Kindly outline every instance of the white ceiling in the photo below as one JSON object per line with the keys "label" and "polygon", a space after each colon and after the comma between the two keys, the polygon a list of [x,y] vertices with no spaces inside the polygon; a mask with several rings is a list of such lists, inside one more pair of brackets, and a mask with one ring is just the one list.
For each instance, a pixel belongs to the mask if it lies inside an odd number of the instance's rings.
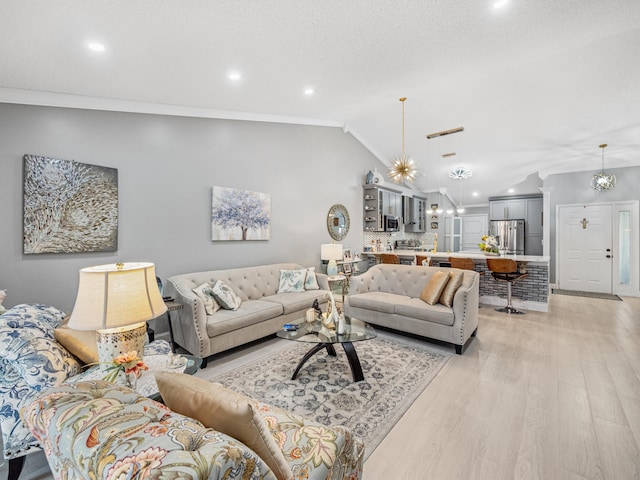
{"label": "white ceiling", "polygon": [[[514,185],[517,193],[533,193],[547,174],[601,169],[601,143],[609,143],[605,156],[606,168],[640,165],[640,0],[513,0],[503,9],[493,9],[494,0],[398,0],[394,1],[350,0],[55,0],[2,0],[0,7],[0,101],[9,101],[255,119],[342,126],[387,164],[401,151],[401,97],[405,96],[405,152],[416,160],[421,174],[415,185],[421,192],[445,188],[462,204],[478,203],[470,194],[477,190],[479,199],[506,193]],[[447,178],[448,168],[461,165],[473,170],[471,179],[455,182]],[[464,132],[427,141],[425,134],[464,125]],[[89,40],[105,43],[106,51],[100,55],[85,48]],[[232,69],[241,72],[242,80],[234,83],[227,78]],[[302,89],[315,87],[315,95],[305,96]],[[451,150],[457,155],[446,160],[441,155]]]}

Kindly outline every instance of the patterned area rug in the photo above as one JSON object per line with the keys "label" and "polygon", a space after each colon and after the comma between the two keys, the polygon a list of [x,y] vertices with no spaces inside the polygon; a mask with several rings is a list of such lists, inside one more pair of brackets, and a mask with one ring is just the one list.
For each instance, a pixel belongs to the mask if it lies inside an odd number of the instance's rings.
{"label": "patterned area rug", "polygon": [[251,397],[328,425],[345,425],[363,439],[366,445],[365,458],[369,456],[448,360],[448,354],[435,351],[426,345],[405,344],[391,339],[379,337],[371,340],[354,343],[362,365],[364,381],[353,383],[349,365],[344,351],[340,345],[336,345],[337,357],[328,356],[325,350],[318,353],[306,363],[295,380],[291,380],[292,373],[300,360],[314,345],[292,342],[291,347],[283,352],[272,354],[221,375],[213,377],[212,380]]}
{"label": "patterned area rug", "polygon": [[606,293],[586,292],[569,290],[557,289],[553,289],[551,293],[570,296],[575,296],[593,298],[612,300],[623,301],[618,295],[606,294]]}

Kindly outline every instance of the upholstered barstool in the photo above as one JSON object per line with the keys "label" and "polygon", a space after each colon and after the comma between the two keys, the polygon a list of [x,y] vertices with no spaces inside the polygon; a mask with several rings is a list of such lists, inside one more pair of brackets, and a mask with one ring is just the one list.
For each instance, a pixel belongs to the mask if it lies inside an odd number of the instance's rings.
{"label": "upholstered barstool", "polygon": [[380,253],[380,263],[389,264],[400,264],[400,260],[398,256],[399,255],[382,253],[381,255]]}
{"label": "upholstered barstool", "polygon": [[472,258],[449,257],[448,260],[451,265],[451,268],[454,268],[470,270],[475,270],[475,264]]}
{"label": "upholstered barstool", "polygon": [[421,266],[431,266],[433,265],[432,260],[430,256],[416,255],[416,265]]}
{"label": "upholstered barstool", "polygon": [[522,274],[519,272],[515,260],[506,258],[487,258],[486,261],[488,269],[495,280],[507,282],[507,306],[502,308],[496,308],[496,311],[512,314],[523,314],[525,313],[516,309],[512,306],[512,286],[513,282],[522,280],[528,277],[528,273]]}

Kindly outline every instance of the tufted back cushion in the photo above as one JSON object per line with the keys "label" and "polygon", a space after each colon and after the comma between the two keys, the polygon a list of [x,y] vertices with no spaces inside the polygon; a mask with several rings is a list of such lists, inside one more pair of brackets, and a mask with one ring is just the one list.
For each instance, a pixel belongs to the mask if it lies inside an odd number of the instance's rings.
{"label": "tufted back cushion", "polygon": [[[370,276],[370,278],[362,278],[363,286],[365,291],[383,291],[401,295],[407,295],[417,299],[435,272],[440,271],[450,272],[448,268],[405,265],[377,264],[360,277]],[[462,288],[470,286],[473,282],[475,272],[465,270],[463,280]],[[363,289],[361,286],[358,291],[362,293]]]}
{"label": "tufted back cushion", "polygon": [[280,270],[304,269],[300,265],[292,263],[281,263],[269,265],[245,267],[233,269],[191,273],[173,276],[170,279],[176,287],[188,292],[205,282],[214,285],[217,280],[221,280],[228,284],[243,301],[259,299],[266,296],[275,295],[278,291],[280,276]]}

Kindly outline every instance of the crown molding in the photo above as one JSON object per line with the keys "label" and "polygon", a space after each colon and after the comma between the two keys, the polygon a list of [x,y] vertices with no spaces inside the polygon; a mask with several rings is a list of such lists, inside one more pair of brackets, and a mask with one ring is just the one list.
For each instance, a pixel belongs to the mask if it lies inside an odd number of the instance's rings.
{"label": "crown molding", "polygon": [[162,115],[248,121],[329,127],[344,128],[343,122],[301,117],[210,109],[144,102],[56,93],[0,87],[0,103],[6,103],[81,109]]}

